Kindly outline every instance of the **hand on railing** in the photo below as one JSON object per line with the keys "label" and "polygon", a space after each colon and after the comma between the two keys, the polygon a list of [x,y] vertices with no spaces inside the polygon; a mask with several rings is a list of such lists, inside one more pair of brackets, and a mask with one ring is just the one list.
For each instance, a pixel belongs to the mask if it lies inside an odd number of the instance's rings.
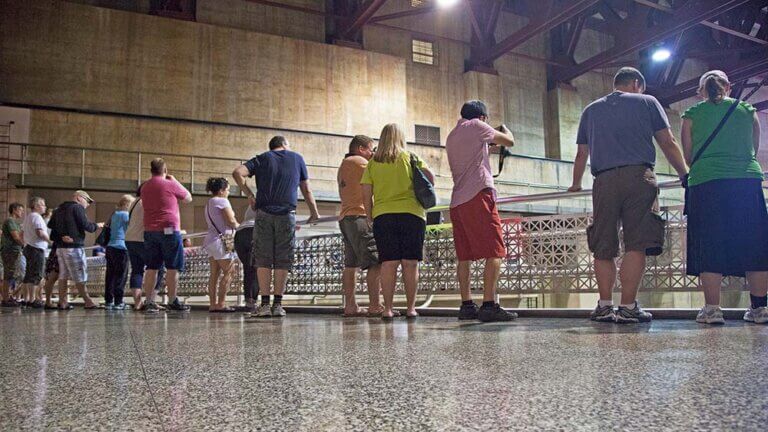
{"label": "hand on railing", "polygon": [[579,192],[583,190],[582,186],[580,185],[572,185],[566,190],[569,192]]}

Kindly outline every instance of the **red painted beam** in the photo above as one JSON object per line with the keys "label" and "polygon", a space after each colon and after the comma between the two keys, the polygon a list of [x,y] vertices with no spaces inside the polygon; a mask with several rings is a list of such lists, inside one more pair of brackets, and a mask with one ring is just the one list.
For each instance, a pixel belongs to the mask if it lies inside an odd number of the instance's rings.
{"label": "red painted beam", "polygon": [[374,15],[388,0],[369,0],[366,4],[362,5],[360,9],[355,16],[350,19],[350,24],[339,32],[339,35],[343,38],[348,37],[360,29],[373,18]]}
{"label": "red painted beam", "polygon": [[623,36],[618,38],[614,47],[590,58],[570,68],[555,71],[553,79],[560,82],[568,81],[614,60],[699,24],[702,21],[707,20],[749,2],[751,0],[690,0],[674,12],[664,24],[633,31],[633,29],[626,29]]}
{"label": "red painted beam", "polygon": [[574,0],[568,2],[564,5],[548,13],[533,17],[527,25],[518,31],[514,33],[485,52],[479,57],[477,63],[482,64],[489,63],[534,37],[540,33],[548,31],[557,26],[566,22],[597,4],[601,0]]}

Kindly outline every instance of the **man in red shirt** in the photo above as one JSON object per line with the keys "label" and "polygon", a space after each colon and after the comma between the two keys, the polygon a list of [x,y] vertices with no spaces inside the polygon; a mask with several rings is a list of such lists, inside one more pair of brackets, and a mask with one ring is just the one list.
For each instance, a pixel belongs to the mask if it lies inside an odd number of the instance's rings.
{"label": "man in red shirt", "polygon": [[178,273],[184,269],[184,252],[180,227],[179,201],[186,203],[192,202],[192,197],[189,191],[172,176],[167,174],[167,165],[161,157],[151,161],[151,169],[152,177],[141,186],[140,192],[144,213],[144,241],[146,256],[147,269],[144,280],[143,288],[146,299],[145,311],[149,313],[156,313],[159,309],[154,300],[154,289],[159,268],[164,264],[167,270],[166,277],[166,283],[169,301],[168,307],[170,310],[187,311],[189,307],[181,303],[176,296],[178,281]]}

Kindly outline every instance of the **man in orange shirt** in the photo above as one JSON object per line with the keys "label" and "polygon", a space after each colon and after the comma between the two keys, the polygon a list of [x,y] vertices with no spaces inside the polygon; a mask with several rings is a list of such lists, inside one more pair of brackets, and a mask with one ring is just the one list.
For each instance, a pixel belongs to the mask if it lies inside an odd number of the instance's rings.
{"label": "man in orange shirt", "polygon": [[[378,261],[378,255],[372,229],[367,219],[364,206],[360,181],[370,159],[374,153],[374,142],[369,136],[357,135],[352,140],[349,146],[349,151],[339,167],[337,178],[341,203],[339,223],[344,243],[345,267],[343,272],[344,316],[379,316],[383,310],[380,300],[380,267]],[[357,284],[357,274],[359,269],[367,270],[367,282],[370,306],[367,310],[358,306],[355,296],[355,288]]]}

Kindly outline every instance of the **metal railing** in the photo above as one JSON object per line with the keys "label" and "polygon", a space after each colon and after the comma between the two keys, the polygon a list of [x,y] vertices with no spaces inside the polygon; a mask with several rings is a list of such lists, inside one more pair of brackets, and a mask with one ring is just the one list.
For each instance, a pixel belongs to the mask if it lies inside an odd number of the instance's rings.
{"label": "metal railing", "polygon": [[[598,291],[585,231],[593,219],[590,213],[577,214],[519,217],[502,220],[503,238],[508,252],[502,264],[498,288],[499,294],[593,293]],[[293,272],[289,279],[286,294],[307,295],[342,294],[343,244],[339,233],[304,238],[298,241]],[[647,270],[641,283],[641,290],[661,292],[692,291],[698,288],[698,279],[686,275],[686,225],[681,206],[662,208],[661,215],[667,222],[664,252],[659,256],[647,258]],[[424,247],[424,260],[420,265],[420,281],[418,290],[419,294],[457,294],[459,289],[456,273],[457,261],[453,241],[451,224],[428,226]],[[199,248],[187,249],[187,270],[180,278],[179,295],[190,296],[207,294],[208,260],[205,251]],[[92,276],[88,292],[99,293],[103,290],[103,273],[105,264],[103,258],[89,258],[89,270]],[[482,290],[482,264],[478,262],[471,266],[471,290]],[[742,278],[726,278],[723,288],[734,290],[744,289]],[[242,288],[238,261],[238,271],[230,287],[230,294],[241,294]],[[540,194],[527,197],[501,198],[520,200],[557,199],[559,194]],[[364,294],[366,287],[361,277],[357,292]],[[660,185],[664,190],[673,187],[676,182],[667,182]],[[591,191],[578,192],[585,195]]]}

